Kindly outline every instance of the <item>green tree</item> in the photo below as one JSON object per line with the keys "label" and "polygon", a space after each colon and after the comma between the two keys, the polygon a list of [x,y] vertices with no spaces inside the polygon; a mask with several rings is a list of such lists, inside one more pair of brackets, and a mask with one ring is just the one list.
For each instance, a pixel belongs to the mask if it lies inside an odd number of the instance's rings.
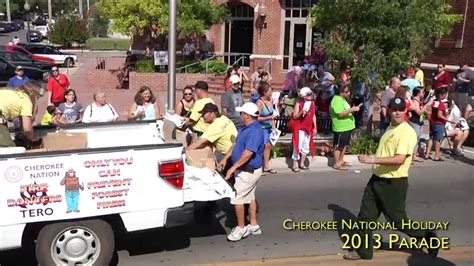
{"label": "green tree", "polygon": [[79,44],[83,44],[89,37],[87,26],[87,21],[79,19],[77,16],[62,16],[57,19],[55,24],[52,26],[51,31],[49,35],[49,40],[54,43],[59,44],[64,47],[67,48],[71,47],[74,42]]}
{"label": "green tree", "polygon": [[[352,64],[351,75],[356,82],[365,82],[373,87],[380,89],[393,75],[406,68],[412,62],[427,55],[435,38],[440,38],[450,33],[454,24],[461,21],[461,15],[450,14],[451,6],[443,0],[320,0],[312,9],[313,24],[325,31],[330,32],[323,41],[330,59],[344,60]],[[367,73],[371,72],[377,73],[371,79]]]}
{"label": "green tree", "polygon": [[[102,13],[112,19],[112,29],[126,35],[142,34],[150,37],[155,40],[159,35],[167,34],[168,28],[168,0],[103,0],[98,2],[98,6]],[[177,17],[177,26],[179,36],[189,36],[193,34],[201,34],[214,24],[227,18],[228,14],[227,9],[222,5],[216,5],[210,0],[182,0],[178,2]]]}

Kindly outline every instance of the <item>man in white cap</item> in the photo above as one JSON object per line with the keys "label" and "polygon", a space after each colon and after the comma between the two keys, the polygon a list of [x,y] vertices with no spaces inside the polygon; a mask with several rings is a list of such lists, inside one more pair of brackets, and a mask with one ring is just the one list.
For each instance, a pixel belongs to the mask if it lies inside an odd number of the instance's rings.
{"label": "man in white cap", "polygon": [[241,129],[244,125],[240,118],[239,112],[236,111],[236,107],[240,107],[245,103],[242,92],[239,87],[241,79],[236,75],[232,75],[229,80],[231,85],[231,89],[226,91],[221,98],[221,104],[222,114],[228,117],[234,124],[237,129]]}
{"label": "man in white cap", "polygon": [[18,87],[22,86],[29,82],[31,80],[26,76],[24,74],[24,70],[22,66],[17,66],[15,70],[15,76],[12,77],[8,82],[7,87],[15,88]]}
{"label": "man in white cap", "polygon": [[[235,183],[236,197],[230,201],[235,207],[237,219],[237,225],[226,238],[230,241],[238,241],[250,235],[260,235],[262,232],[257,222],[257,209],[255,197],[255,191],[257,183],[262,174],[263,157],[264,147],[264,133],[257,119],[259,113],[257,105],[250,102],[245,104],[241,107],[237,107],[235,111],[240,112],[240,117],[244,125],[245,125],[239,133],[233,146],[219,164],[223,167],[229,158],[231,158],[232,166],[227,172],[225,179],[228,180],[235,172]],[[250,224],[245,225],[245,204],[249,204],[249,208]]]}

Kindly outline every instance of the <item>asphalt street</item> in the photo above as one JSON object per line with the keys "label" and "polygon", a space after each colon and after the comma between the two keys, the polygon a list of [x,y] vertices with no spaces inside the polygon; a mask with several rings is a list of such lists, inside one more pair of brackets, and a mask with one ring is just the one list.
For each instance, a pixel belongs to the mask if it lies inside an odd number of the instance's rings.
{"label": "asphalt street", "polygon": [[[357,167],[362,173],[352,171],[340,172],[327,168],[314,170],[298,174],[291,174],[287,172],[262,177],[257,190],[257,197],[259,205],[259,223],[264,233],[260,236],[251,236],[239,242],[232,243],[226,240],[226,235],[235,224],[232,208],[227,201],[219,202],[215,208],[212,216],[200,216],[197,223],[186,227],[164,230],[145,231],[131,234],[117,241],[118,250],[114,263],[121,265],[187,265],[191,264],[216,265],[231,262],[252,260],[258,264],[276,259],[279,263],[268,265],[296,265],[298,261],[288,262],[280,258],[306,258],[317,255],[315,262],[326,256],[333,256],[333,263],[345,263],[341,257],[343,243],[340,237],[342,231],[327,230],[291,231],[283,229],[283,220],[330,222],[353,218],[357,215],[363,190],[371,174],[370,168],[365,167]],[[420,221],[450,222],[447,231],[437,231],[440,236],[449,237],[449,245],[456,248],[441,253],[440,258],[428,261],[419,252],[406,250],[402,252],[406,256],[398,257],[392,265],[474,265],[474,212],[474,180],[472,176],[474,155],[470,154],[458,161],[446,156],[446,161],[441,163],[429,161],[415,165],[411,171],[409,181],[410,185],[407,200],[407,210],[410,218]],[[0,253],[0,265],[20,265],[17,260],[18,256],[29,257],[34,256],[18,250]],[[376,262],[390,257],[396,252],[376,251],[373,265],[381,265]],[[389,231],[378,231],[387,240]],[[457,247],[468,249],[463,253],[456,252]],[[304,263],[299,259],[301,264],[314,265],[315,263]],[[329,262],[318,265],[334,265]]]}

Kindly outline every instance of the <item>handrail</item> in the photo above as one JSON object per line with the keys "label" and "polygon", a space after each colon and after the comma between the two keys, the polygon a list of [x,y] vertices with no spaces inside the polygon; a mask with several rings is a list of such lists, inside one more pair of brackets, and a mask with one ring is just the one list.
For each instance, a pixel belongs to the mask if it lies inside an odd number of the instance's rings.
{"label": "handrail", "polygon": [[245,55],[241,55],[238,60],[234,61],[233,65],[238,65],[238,64],[242,59],[242,62],[245,58]]}
{"label": "handrail", "polygon": [[187,73],[187,68],[191,66],[193,66],[202,62],[202,61],[206,61],[206,75],[208,71],[208,61],[215,58],[217,56],[215,55],[212,56],[203,60],[199,60],[189,64],[176,69],[177,72],[182,70],[183,69],[184,69],[184,73]]}
{"label": "handrail", "polygon": [[[245,58],[245,55],[241,55],[238,59],[239,60],[233,61],[235,62],[231,65],[235,65],[242,60],[242,62]],[[226,69],[226,70],[219,73],[220,74],[226,74],[229,68]]]}
{"label": "handrail", "polygon": [[264,64],[264,68],[266,68],[267,65],[270,65],[269,69],[268,67],[268,72],[269,72],[271,76],[272,72],[272,64],[273,60],[276,60],[274,59],[276,58],[272,57]]}

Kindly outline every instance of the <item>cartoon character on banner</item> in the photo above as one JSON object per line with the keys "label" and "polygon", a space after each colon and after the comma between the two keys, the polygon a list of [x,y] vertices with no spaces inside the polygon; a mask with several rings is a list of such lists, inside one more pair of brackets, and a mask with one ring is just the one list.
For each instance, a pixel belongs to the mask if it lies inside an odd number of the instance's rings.
{"label": "cartoon character on banner", "polygon": [[60,184],[65,186],[65,197],[66,199],[67,209],[66,213],[76,212],[80,212],[79,208],[78,207],[80,194],[79,189],[83,191],[84,189],[84,183],[80,184],[79,181],[79,177],[76,176],[76,173],[74,169],[70,168],[66,173],[64,177],[61,181]]}

